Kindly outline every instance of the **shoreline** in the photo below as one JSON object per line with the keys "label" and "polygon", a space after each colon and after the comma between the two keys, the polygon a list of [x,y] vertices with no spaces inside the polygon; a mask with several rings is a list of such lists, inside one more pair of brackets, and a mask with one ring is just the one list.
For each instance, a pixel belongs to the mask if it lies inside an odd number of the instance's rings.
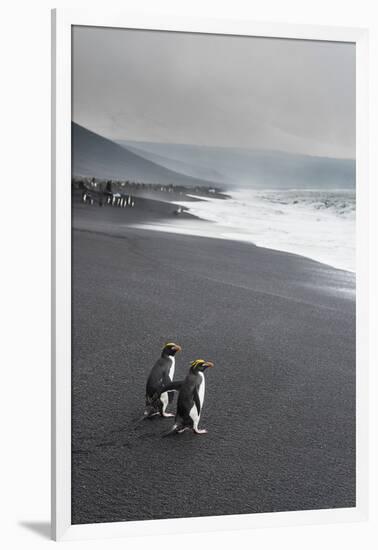
{"label": "shoreline", "polygon": [[[120,212],[116,209],[112,209],[110,215],[102,215],[107,208],[102,208],[96,217],[96,223],[111,224],[107,229],[120,233],[124,227],[198,237],[221,239],[237,242],[243,242],[264,249],[288,254],[309,260],[324,266],[356,276],[356,270],[343,267],[320,259],[315,255],[297,251],[289,247],[271,245],[267,246],[252,240],[252,236],[236,230],[200,216],[192,212],[192,203],[215,201],[227,201],[233,197],[229,192],[219,192],[215,198],[208,195],[203,195],[191,193],[185,193],[184,198],[181,198],[182,193],[164,193],[162,201],[161,193],[151,192],[141,192],[134,195],[138,203],[135,209]],[[73,200],[74,207],[84,209],[89,207],[80,205],[77,192]],[[183,209],[179,215],[175,215],[178,207]],[[87,216],[88,221],[93,216]]]}
{"label": "shoreline", "polygon": [[[355,190],[273,190],[248,190],[238,189],[228,192],[228,201],[223,205],[209,196],[199,203],[190,203],[182,200],[176,202],[201,220],[215,222],[216,230],[210,229],[208,225],[202,227],[187,223],[183,230],[178,226],[178,232],[190,233],[190,228],[194,229],[191,234],[248,242],[261,247],[299,255],[329,266],[355,274],[355,223],[354,212]],[[169,230],[166,224],[161,230]],[[345,193],[352,198],[345,198]],[[156,223],[152,229],[157,229]]]}
{"label": "shoreline", "polygon": [[[171,220],[168,219],[150,223],[137,223],[129,226],[130,228],[143,230],[146,231],[153,231],[181,235],[192,236],[198,238],[205,238],[226,240],[235,242],[248,244],[255,247],[260,248],[274,252],[279,252],[305,259],[314,262],[319,265],[356,276],[356,271],[351,269],[336,266],[308,255],[302,254],[281,248],[275,248],[272,246],[264,246],[252,241],[248,238],[244,239],[233,236],[226,236],[217,234],[218,228],[215,223],[196,216],[192,214],[188,213],[189,216],[202,222],[208,224],[214,224],[214,231],[206,231],[206,233],[200,232],[196,233],[194,228],[186,224],[180,227],[171,225]],[[166,224],[163,223],[165,220]]]}

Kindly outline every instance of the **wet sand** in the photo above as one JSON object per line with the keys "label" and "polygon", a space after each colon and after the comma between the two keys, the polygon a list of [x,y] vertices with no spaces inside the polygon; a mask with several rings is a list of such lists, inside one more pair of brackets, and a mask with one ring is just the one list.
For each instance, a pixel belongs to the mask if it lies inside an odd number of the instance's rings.
{"label": "wet sand", "polygon": [[[247,243],[155,232],[131,227],[127,225],[172,216],[172,205],[158,205],[145,201],[134,209],[99,208],[75,204],[73,216],[73,353],[72,522],[82,523],[346,507],[355,507],[355,313],[354,276],[298,256],[260,248]],[[143,410],[145,381],[165,341],[174,340],[184,348],[176,360],[176,379],[184,378],[190,361],[200,356],[215,362],[216,367],[206,374],[206,395],[200,426],[209,429],[208,435],[196,436],[190,433],[163,439],[160,435],[172,425],[172,420],[159,418],[135,425]]]}

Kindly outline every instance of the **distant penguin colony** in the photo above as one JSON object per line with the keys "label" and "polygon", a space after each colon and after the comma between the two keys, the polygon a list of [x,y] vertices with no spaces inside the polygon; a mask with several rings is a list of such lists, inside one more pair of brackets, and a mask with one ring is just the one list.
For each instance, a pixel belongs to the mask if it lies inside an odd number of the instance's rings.
{"label": "distant penguin colony", "polygon": [[[207,430],[198,428],[204,402],[205,392],[205,370],[214,367],[214,362],[197,359],[190,363],[190,370],[183,381],[174,381],[175,365],[175,354],[182,351],[182,347],[174,343],[166,343],[162,350],[161,356],[154,365],[148,377],[146,386],[145,409],[142,420],[158,416],[166,418],[175,417],[174,424],[170,430],[162,435],[180,434],[190,429],[194,434],[206,434]],[[168,405],[173,402],[174,392],[178,392],[176,415],[167,411]]]}

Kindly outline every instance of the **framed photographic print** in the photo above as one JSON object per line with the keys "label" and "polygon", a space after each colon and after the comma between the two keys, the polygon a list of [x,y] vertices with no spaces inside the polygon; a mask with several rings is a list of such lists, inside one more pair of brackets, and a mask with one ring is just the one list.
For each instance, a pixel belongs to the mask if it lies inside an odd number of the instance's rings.
{"label": "framed photographic print", "polygon": [[53,12],[53,465],[52,498],[54,538],[60,540],[140,534],[345,521],[355,521],[366,516],[367,502],[367,287],[368,182],[367,177],[367,30],[139,15],[129,13],[68,10]]}

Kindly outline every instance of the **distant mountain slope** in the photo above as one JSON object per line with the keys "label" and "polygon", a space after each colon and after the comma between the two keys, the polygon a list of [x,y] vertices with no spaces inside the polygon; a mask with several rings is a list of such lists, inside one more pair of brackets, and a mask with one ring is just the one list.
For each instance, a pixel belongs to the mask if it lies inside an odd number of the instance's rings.
{"label": "distant mountain slope", "polygon": [[108,179],[128,180],[146,183],[171,184],[182,185],[190,187],[201,185],[212,185],[212,183],[198,178],[190,177],[168,169],[149,160],[77,124],[72,121],[72,175],[77,176],[85,176]]}
{"label": "distant mountain slope", "polygon": [[[203,164],[199,164],[197,158],[193,158],[195,163],[191,163],[191,157],[187,160],[180,160],[179,158],[175,158],[175,154],[168,151],[168,157],[160,154],[155,153],[150,150],[143,147],[139,147],[139,142],[117,140],[116,143],[117,143],[138,155],[143,157],[170,170],[184,174],[188,176],[203,179],[212,182],[225,182],[225,177],[214,168],[204,166]],[[152,144],[152,150],[154,145],[158,147],[166,145],[165,144]]]}
{"label": "distant mountain slope", "polygon": [[355,184],[355,161],[351,159],[340,159],[289,154],[277,151],[263,151],[234,148],[199,146],[194,145],[129,141],[118,141],[147,159],[157,161],[168,169],[172,169],[181,166],[182,171],[187,175],[198,177],[207,175],[226,185],[227,188],[238,187],[271,188],[353,188]]}

